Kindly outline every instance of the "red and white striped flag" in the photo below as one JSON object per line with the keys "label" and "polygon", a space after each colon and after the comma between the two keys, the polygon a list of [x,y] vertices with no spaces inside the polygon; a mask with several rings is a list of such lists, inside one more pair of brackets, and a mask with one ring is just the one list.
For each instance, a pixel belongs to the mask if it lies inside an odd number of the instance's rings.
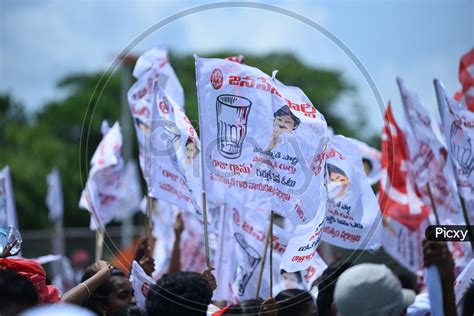
{"label": "red and white striped flag", "polygon": [[393,115],[389,104],[386,110],[385,117],[385,125],[383,129],[382,140],[382,174],[379,186],[379,201],[383,214],[394,219],[412,230],[416,230],[429,214],[429,209],[421,200],[415,186],[408,177],[408,162],[409,158],[406,145],[405,135],[397,124]]}
{"label": "red and white striped flag", "polygon": [[474,112],[474,48],[471,48],[471,50],[461,57],[459,69],[459,80],[463,88],[455,94],[454,98],[459,102],[464,105],[472,112]]}

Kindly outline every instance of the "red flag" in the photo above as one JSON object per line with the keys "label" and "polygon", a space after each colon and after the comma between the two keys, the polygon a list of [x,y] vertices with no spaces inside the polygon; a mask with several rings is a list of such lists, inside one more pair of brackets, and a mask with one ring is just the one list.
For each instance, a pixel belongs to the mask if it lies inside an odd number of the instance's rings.
{"label": "red flag", "polygon": [[382,174],[379,186],[379,201],[383,214],[394,219],[412,230],[416,230],[419,226],[429,215],[429,210],[427,206],[423,204],[413,182],[409,177],[407,165],[409,158],[407,150],[405,136],[403,132],[396,123],[389,103],[385,115],[385,124],[382,135]]}
{"label": "red flag", "polygon": [[458,101],[466,106],[470,111],[474,112],[474,48],[473,48],[461,57],[459,69],[459,80],[462,86],[462,90],[457,92],[454,97]]}

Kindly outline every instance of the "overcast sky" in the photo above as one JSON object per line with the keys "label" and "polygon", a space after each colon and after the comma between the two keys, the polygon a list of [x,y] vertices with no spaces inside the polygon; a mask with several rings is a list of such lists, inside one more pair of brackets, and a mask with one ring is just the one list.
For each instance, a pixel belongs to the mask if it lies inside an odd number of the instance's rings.
{"label": "overcast sky", "polygon": [[[106,69],[114,55],[159,21],[178,12],[209,2],[177,1],[36,1],[0,0],[0,92],[9,92],[31,110],[37,110],[45,101],[61,97],[60,91],[55,88],[57,81],[68,74],[89,72]],[[436,102],[432,81],[434,77],[441,79],[452,94],[459,88],[458,73],[459,57],[474,46],[474,0],[435,1],[362,1],[280,1],[266,2],[298,13],[325,27],[346,44],[364,65],[373,78],[385,101],[393,100],[396,114],[400,113],[400,99],[395,81],[397,75],[401,76],[408,87],[416,91],[430,110],[435,114]],[[264,53],[276,51],[293,52],[310,65],[340,70],[358,89],[358,93],[342,99],[337,108],[365,112],[369,120],[368,129],[376,132],[381,126],[381,114],[365,79],[349,58],[329,39],[296,19],[274,12],[259,9],[234,7],[204,11],[176,20],[145,37],[133,51],[140,52],[162,43],[177,53],[196,53],[204,55],[220,50],[234,51],[238,53]],[[354,100],[363,106],[353,108]]]}

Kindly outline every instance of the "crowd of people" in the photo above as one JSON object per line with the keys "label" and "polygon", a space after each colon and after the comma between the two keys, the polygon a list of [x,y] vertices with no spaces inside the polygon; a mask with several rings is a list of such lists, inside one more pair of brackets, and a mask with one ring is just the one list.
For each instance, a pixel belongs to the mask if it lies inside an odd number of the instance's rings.
{"label": "crowd of people", "polygon": [[[0,259],[0,316],[17,315],[157,315],[161,316],[190,315],[289,315],[293,316],[304,315],[335,316],[358,315],[437,315],[431,308],[426,288],[420,283],[406,282],[402,276],[398,276],[385,265],[369,263],[352,264],[346,261],[338,261],[331,264],[314,283],[317,291],[308,291],[300,289],[284,289],[272,298],[263,297],[232,304],[222,301],[212,301],[214,285],[208,274],[185,271],[179,271],[179,263],[170,265],[168,272],[162,276],[147,290],[145,308],[138,307],[129,277],[130,272],[120,270],[105,261],[100,260],[87,267],[78,284],[71,289],[61,294],[58,288],[52,285],[41,264],[33,260],[9,256],[7,248]],[[443,310],[440,315],[474,315],[474,285],[467,291],[460,308],[455,306],[454,285],[455,278],[454,265],[451,255],[445,243],[423,240],[423,258],[425,267],[434,266],[438,271],[441,280]],[[137,249],[135,259],[150,277],[153,272],[153,263],[146,238]]]}

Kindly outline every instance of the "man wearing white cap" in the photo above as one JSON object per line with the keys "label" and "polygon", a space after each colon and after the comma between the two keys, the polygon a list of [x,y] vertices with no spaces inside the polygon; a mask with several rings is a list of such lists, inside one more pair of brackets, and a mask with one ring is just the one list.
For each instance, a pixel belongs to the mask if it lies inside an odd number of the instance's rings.
{"label": "man wearing white cap", "polygon": [[336,284],[334,295],[334,303],[338,316],[349,316],[353,315],[362,316],[396,316],[401,315],[406,308],[414,302],[415,298],[415,292],[407,289],[402,289],[401,285],[398,279],[389,268],[381,264],[370,264],[366,263],[357,265],[346,270],[339,278]]}

